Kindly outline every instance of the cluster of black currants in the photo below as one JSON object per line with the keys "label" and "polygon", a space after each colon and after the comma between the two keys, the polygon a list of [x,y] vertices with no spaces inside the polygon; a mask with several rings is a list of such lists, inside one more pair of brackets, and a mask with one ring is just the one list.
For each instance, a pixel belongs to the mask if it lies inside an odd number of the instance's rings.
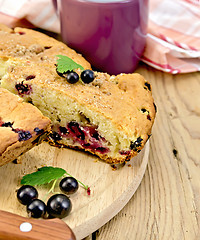
{"label": "cluster of black currants", "polygon": [[[66,79],[69,83],[73,84],[77,82],[78,82],[79,78],[79,76],[76,72],[72,71],[67,71],[63,73],[61,73],[57,71],[58,75],[62,77],[66,78]],[[81,72],[81,76],[80,76],[82,81],[87,84],[93,81],[95,77],[94,72],[91,70],[85,70]]]}
{"label": "cluster of black currants", "polygon": [[79,185],[76,179],[72,177],[65,177],[60,181],[59,186],[61,190],[64,194],[58,194],[52,195],[48,200],[46,205],[42,200],[38,199],[38,192],[36,188],[32,186],[28,185],[24,185],[20,188],[18,189],[17,194],[17,198],[20,203],[27,206],[26,207],[27,211],[30,217],[37,218],[46,218],[44,217],[53,218],[63,218],[67,216],[71,211],[72,207],[72,205],[71,201],[68,196],[64,195],[66,194],[68,195],[75,193],[78,189]]}

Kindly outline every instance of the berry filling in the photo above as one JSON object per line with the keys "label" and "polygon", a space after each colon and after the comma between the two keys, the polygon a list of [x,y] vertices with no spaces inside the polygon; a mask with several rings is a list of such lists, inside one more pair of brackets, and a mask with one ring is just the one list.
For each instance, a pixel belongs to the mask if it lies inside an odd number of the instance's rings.
{"label": "berry filling", "polygon": [[21,83],[17,83],[15,86],[16,90],[17,90],[19,95],[21,96],[25,95],[29,95],[32,91],[32,89],[31,85],[25,84],[24,85],[22,81]]}
{"label": "berry filling", "polygon": [[[90,150],[95,153],[96,152],[98,152],[102,154],[105,154],[109,152],[108,143],[105,138],[100,135],[97,130],[97,127],[89,124],[84,126],[80,125],[77,121],[72,121],[68,123],[66,127],[59,126],[54,125],[53,127],[53,131],[50,135],[53,141],[58,142],[56,141],[62,140],[62,138],[72,139],[74,144],[78,143],[79,144],[86,150]],[[129,155],[132,149],[133,150],[138,152],[141,150],[137,149],[142,146],[142,141],[144,140],[140,137],[138,137],[136,141],[130,143],[130,150],[119,150],[119,154],[124,155]]]}
{"label": "berry filling", "polygon": [[141,111],[142,113],[146,113],[148,115],[146,115],[148,120],[152,121],[151,120],[151,118],[149,112],[149,111],[144,108],[142,108]]}
{"label": "berry filling", "polygon": [[145,83],[145,87],[144,87],[147,91],[147,88],[150,92],[151,91],[151,87],[150,83],[146,82]]}
{"label": "berry filling", "polygon": [[131,151],[129,150],[122,150],[118,152],[122,155],[129,155]]}
{"label": "berry filling", "polygon": [[55,142],[56,142],[62,139],[63,138],[59,135],[60,134],[55,131],[54,131],[50,134],[50,138]]}
{"label": "berry filling", "polygon": [[80,126],[77,122],[73,121],[71,122],[69,122],[67,126],[69,132],[68,135],[72,137],[75,140],[79,142],[80,142],[81,146],[82,141],[86,140],[85,139],[85,134],[83,130],[84,130],[84,128]]}
{"label": "berry filling", "polygon": [[74,141],[79,143],[83,148],[88,149],[92,151],[96,151],[101,153],[102,154],[109,152],[109,149],[108,148],[104,146],[106,142],[106,140],[102,137],[99,134],[95,126],[84,126],[84,127],[75,122],[71,122],[67,124],[68,136],[72,138]]}
{"label": "berry filling", "polygon": [[6,123],[2,123],[1,126],[2,127],[12,127],[13,123],[9,122],[4,122]]}
{"label": "berry filling", "polygon": [[30,75],[26,77],[26,80],[30,80],[35,78],[37,76],[33,75]]}
{"label": "berry filling", "polygon": [[[14,129],[13,126],[13,122],[3,122],[0,118],[0,127],[10,127],[12,130],[13,131],[16,133],[18,133],[18,140],[21,141],[25,141],[31,138],[32,136],[30,132],[31,131],[25,131],[21,129],[18,128]],[[39,128],[35,128],[34,130],[36,133],[37,135],[37,129],[41,131]]]}
{"label": "berry filling", "polygon": [[44,49],[46,50],[52,48],[52,46],[45,46]]}
{"label": "berry filling", "polygon": [[144,108],[141,109],[142,113],[144,113],[148,111]]}
{"label": "berry filling", "polygon": [[30,132],[28,131],[20,130],[18,133],[18,140],[21,141],[25,141],[31,138],[32,136]]}
{"label": "berry filling", "polygon": [[143,139],[140,137],[138,137],[136,141],[132,142],[131,143],[130,148],[135,151],[139,150],[138,149],[142,144]]}
{"label": "berry filling", "polygon": [[5,122],[0,119],[0,127],[11,127],[12,128],[13,123],[9,122]]}
{"label": "berry filling", "polygon": [[151,118],[149,114],[147,115],[147,119],[151,121]]}
{"label": "berry filling", "polygon": [[27,33],[20,31],[15,33],[18,33],[20,35],[25,35]]}
{"label": "berry filling", "polygon": [[108,153],[110,149],[106,146],[107,142],[104,138],[100,136],[95,126],[87,125],[89,126],[82,126],[78,123],[74,121],[72,121],[67,124],[67,127],[63,127],[59,126],[56,132],[53,132],[51,136],[54,141],[59,140],[63,138],[68,138],[73,140],[73,143],[78,143],[85,149],[86,149],[90,150],[94,152],[98,152],[102,154]]}
{"label": "berry filling", "polygon": [[1,117],[0,120],[0,128],[4,122],[1,120]]}
{"label": "berry filling", "polygon": [[21,141],[25,141],[31,138],[32,136],[30,132],[29,131],[25,131],[17,128],[15,129],[13,129],[11,130],[17,133],[18,133],[18,140]]}
{"label": "berry filling", "polygon": [[41,134],[45,131],[43,129],[39,129],[37,126],[35,129],[34,127],[34,131],[36,132],[36,135]]}

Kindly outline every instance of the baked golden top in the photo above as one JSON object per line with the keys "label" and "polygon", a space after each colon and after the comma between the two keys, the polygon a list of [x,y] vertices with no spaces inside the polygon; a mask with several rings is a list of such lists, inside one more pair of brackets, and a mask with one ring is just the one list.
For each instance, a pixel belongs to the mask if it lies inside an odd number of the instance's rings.
{"label": "baked golden top", "polygon": [[[80,80],[74,84],[68,83],[65,78],[59,76],[56,72],[56,67],[48,64],[25,61],[21,61],[17,59],[7,58],[10,63],[7,71],[9,71],[9,78],[11,82],[23,82],[23,84],[33,85],[33,94],[34,92],[34,85],[52,92],[56,91],[57,96],[60,92],[60,94],[68,96],[80,104],[88,108],[92,111],[99,112],[112,122],[118,130],[123,131],[128,136],[143,136],[143,139],[146,140],[153,124],[155,116],[155,109],[151,91],[150,84],[140,75],[136,73],[132,74],[122,74],[115,76],[111,76],[105,73],[95,72],[95,80],[87,85]],[[34,79],[26,80],[28,76],[34,76]],[[80,69],[76,71],[80,76]]]}

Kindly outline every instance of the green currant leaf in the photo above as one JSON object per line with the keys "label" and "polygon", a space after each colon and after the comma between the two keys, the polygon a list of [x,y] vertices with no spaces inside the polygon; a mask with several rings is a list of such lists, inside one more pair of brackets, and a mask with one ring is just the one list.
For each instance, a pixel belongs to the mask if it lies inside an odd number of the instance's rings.
{"label": "green currant leaf", "polygon": [[61,73],[63,73],[67,71],[71,71],[75,69],[80,68],[82,70],[84,70],[84,68],[80,65],[75,62],[70,58],[66,56],[62,55],[55,55],[58,57],[57,62],[57,71]]}
{"label": "green currant leaf", "polygon": [[53,180],[55,180],[61,178],[66,172],[65,170],[61,168],[55,167],[46,166],[46,167],[39,168],[37,171],[30,174],[25,175],[21,180],[21,184],[24,185],[29,185],[34,186],[39,185],[37,186],[44,184],[49,183]]}

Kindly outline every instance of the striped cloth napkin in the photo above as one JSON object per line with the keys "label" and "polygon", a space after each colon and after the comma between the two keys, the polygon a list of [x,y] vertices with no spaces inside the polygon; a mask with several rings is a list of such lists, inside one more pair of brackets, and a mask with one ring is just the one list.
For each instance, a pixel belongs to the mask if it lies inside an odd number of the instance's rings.
{"label": "striped cloth napkin", "polygon": [[[149,0],[149,19],[147,39],[146,49],[145,50],[141,60],[151,66],[157,69],[174,74],[181,73],[200,71],[200,0]],[[20,26],[33,28],[34,27],[39,27],[51,31],[59,33],[60,31],[60,24],[51,0],[0,0],[0,22],[5,24],[10,27]]]}
{"label": "striped cloth napkin", "polygon": [[157,69],[174,74],[181,73],[200,71],[200,0],[150,0],[150,6],[149,23],[147,41],[147,46],[142,58],[142,61]]}

